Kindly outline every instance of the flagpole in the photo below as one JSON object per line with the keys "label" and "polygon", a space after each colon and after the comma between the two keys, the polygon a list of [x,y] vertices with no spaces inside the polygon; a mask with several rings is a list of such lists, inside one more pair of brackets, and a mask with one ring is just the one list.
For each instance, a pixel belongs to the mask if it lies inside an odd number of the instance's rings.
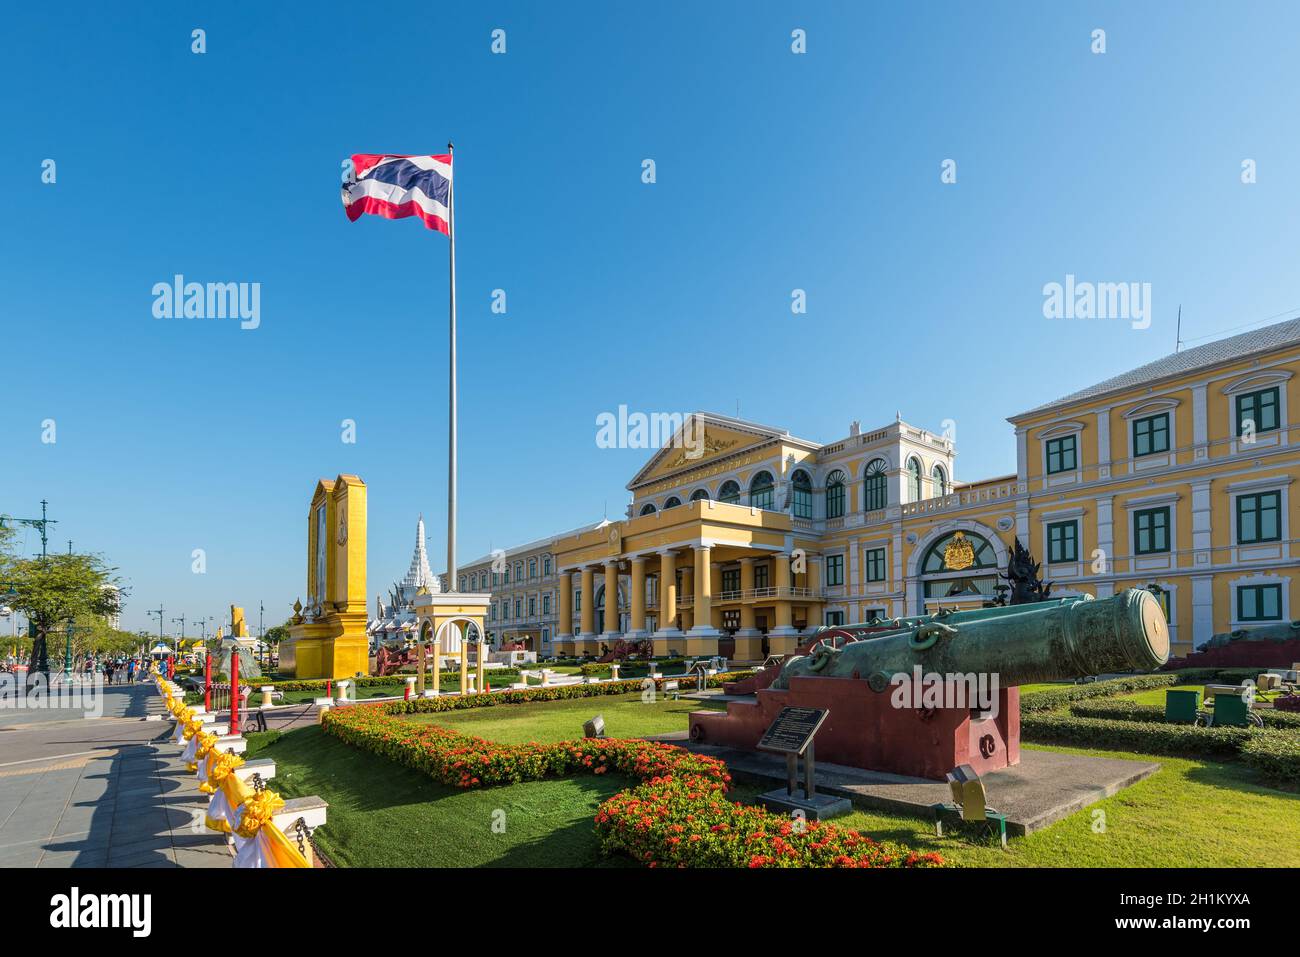
{"label": "flagpole", "polygon": [[455,263],[454,196],[454,185],[456,177],[453,154],[453,144],[448,142],[448,152],[452,173],[448,191],[448,211],[450,291],[449,310],[449,417],[447,555],[447,591],[456,592],[456,505],[457,483],[457,398],[456,375],[456,286]]}

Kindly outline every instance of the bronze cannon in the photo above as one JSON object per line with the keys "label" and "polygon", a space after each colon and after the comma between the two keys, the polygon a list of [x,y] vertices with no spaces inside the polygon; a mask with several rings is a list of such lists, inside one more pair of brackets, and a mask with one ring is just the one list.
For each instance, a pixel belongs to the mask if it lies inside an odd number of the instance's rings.
{"label": "bronze cannon", "polygon": [[[784,707],[819,708],[828,714],[815,736],[820,760],[938,781],[957,766],[969,765],[979,774],[1018,764],[1020,749],[1019,685],[1030,682],[1069,680],[1096,674],[1155,670],[1169,658],[1170,640],[1164,612],[1152,593],[1133,589],[1101,600],[1078,596],[1003,607],[948,611],[894,622],[832,628],[807,654],[787,658],[771,687],[759,688],[752,700],[729,701],[726,712],[696,711],[690,717],[691,740],[701,744],[752,750]],[[943,691],[932,700],[901,694],[919,684]],[[980,690],[974,701],[954,694],[963,686]]]}
{"label": "bronze cannon", "polygon": [[772,688],[787,689],[795,676],[861,678],[875,691],[884,691],[896,673],[911,673],[918,664],[926,674],[995,674],[1003,688],[1038,681],[1067,680],[1101,673],[1155,670],[1169,657],[1169,635],[1164,613],[1153,594],[1132,588],[1112,597],[1096,600],[1084,595],[1013,606],[947,611],[902,622],[902,627],[838,646],[825,642],[814,647],[810,654],[787,659]]}

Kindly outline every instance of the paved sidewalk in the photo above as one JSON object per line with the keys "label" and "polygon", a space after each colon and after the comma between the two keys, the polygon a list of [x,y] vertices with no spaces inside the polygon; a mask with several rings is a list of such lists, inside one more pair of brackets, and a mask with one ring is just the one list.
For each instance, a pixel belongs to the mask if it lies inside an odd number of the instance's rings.
{"label": "paved sidewalk", "polygon": [[145,716],[166,714],[162,700],[151,683],[105,688],[103,717],[89,719],[72,710],[0,711],[0,867],[231,867],[225,838],[202,826],[207,800],[179,759],[181,750],[166,740],[173,723],[145,720]]}

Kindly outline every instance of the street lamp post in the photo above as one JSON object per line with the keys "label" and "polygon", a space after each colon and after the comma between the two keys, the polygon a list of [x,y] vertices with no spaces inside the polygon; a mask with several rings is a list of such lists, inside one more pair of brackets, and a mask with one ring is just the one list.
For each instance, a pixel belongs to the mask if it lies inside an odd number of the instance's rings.
{"label": "street lamp post", "polygon": [[183,613],[179,618],[172,618],[173,623],[179,622],[181,627],[180,630],[180,635],[174,644],[174,649],[179,657],[180,645],[185,639],[185,631],[186,617]]}

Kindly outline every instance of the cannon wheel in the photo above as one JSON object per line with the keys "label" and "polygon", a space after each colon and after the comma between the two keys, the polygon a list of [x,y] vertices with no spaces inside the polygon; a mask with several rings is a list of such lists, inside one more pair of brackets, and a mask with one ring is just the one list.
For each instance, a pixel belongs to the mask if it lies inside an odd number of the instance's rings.
{"label": "cannon wheel", "polygon": [[1252,724],[1253,725],[1258,728],[1264,728],[1264,723],[1262,717],[1258,714],[1252,711],[1248,713],[1248,717]]}
{"label": "cannon wheel", "polygon": [[1211,727],[1213,724],[1213,717],[1212,713],[1205,712],[1198,712],[1194,724],[1197,727]]}

